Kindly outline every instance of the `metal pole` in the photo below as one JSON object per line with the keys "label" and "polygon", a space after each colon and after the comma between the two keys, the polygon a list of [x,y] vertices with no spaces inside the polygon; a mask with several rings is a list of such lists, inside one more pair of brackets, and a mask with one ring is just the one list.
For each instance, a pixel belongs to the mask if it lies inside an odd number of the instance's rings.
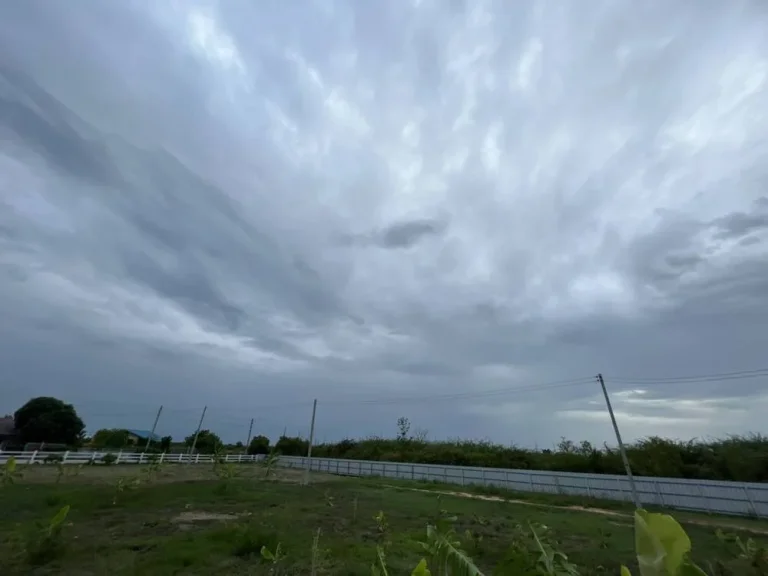
{"label": "metal pole", "polygon": [[619,447],[620,452],[629,482],[633,501],[637,509],[641,508],[641,504],[639,500],[632,471],[630,465],[615,417],[602,374],[598,374],[597,379],[601,386]]}
{"label": "metal pole", "polygon": [[253,427],[254,420],[255,419],[251,418],[249,428],[247,440],[245,446],[245,450],[247,455],[248,448],[251,440],[252,429]]}
{"label": "metal pole", "polygon": [[162,412],[163,406],[161,405],[158,411],[155,419],[149,436],[147,440],[147,443],[145,447],[145,453],[149,448],[151,442],[155,434],[156,427],[158,423],[160,416]]}
{"label": "metal pole", "polygon": [[310,480],[311,458],[313,440],[314,436],[315,416],[316,415],[317,399],[314,399],[313,404],[311,423],[310,432],[307,455],[307,463],[305,471],[304,485],[308,485]]}
{"label": "metal pole", "polygon": [[[196,444],[201,428],[205,414],[206,414],[207,406],[205,406],[202,412],[200,420],[193,439],[193,442],[189,450],[189,455],[192,455],[195,449]],[[190,458],[188,463],[191,463],[191,457]]]}

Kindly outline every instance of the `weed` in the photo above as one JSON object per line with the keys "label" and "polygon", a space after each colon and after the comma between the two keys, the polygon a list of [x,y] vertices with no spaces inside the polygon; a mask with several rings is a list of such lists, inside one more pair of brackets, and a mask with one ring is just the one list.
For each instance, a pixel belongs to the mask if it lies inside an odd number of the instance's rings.
{"label": "weed", "polygon": [[282,554],[281,547],[276,535],[273,533],[264,533],[259,531],[251,525],[247,525],[239,528],[234,538],[232,550],[232,555],[242,558],[260,557],[264,557],[264,551],[275,550],[277,554]]}
{"label": "weed", "polygon": [[21,471],[18,470],[16,457],[11,456],[6,462],[3,467],[1,476],[0,477],[0,485],[5,486],[9,486],[17,482],[15,481],[22,477]]}
{"label": "weed", "polygon": [[70,505],[66,505],[59,510],[49,521],[47,524],[37,523],[35,530],[29,534],[26,541],[25,550],[26,557],[28,564],[38,566],[46,564],[54,560],[62,555],[65,549],[65,543],[62,537],[63,524],[66,519],[70,509]]}

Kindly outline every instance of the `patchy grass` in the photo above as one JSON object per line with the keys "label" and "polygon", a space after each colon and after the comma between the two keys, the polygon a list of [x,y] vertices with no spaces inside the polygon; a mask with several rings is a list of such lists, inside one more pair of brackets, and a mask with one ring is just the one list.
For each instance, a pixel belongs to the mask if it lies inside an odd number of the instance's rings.
{"label": "patchy grass", "polygon": [[[263,469],[252,465],[238,466],[233,477],[224,477],[207,465],[164,467],[151,479],[137,466],[84,467],[77,476],[67,476],[56,483],[56,474],[41,466],[28,468],[19,483],[0,489],[0,575],[66,574],[119,576],[123,575],[310,574],[313,538],[320,529],[319,545],[314,555],[318,573],[338,575],[371,574],[370,566],[376,556],[376,544],[386,539],[392,542],[387,554],[391,574],[409,574],[423,554],[416,541],[424,535],[426,525],[444,509],[458,516],[456,531],[465,537],[465,548],[488,574],[504,556],[516,526],[531,522],[547,525],[559,546],[587,574],[618,574],[620,563],[634,564],[633,528],[629,517],[600,515],[567,508],[479,500],[380,485],[382,481],[346,479],[313,474],[313,485],[299,486],[300,471],[278,470],[275,479],[264,480]],[[30,566],[25,551],[25,534],[39,522],[46,522],[64,505],[72,506],[61,534],[61,551],[44,566]],[[694,546],[694,560],[702,563],[730,560],[726,545],[714,535],[714,527],[691,523],[686,528]],[[261,547],[274,551],[280,542],[285,557],[274,565],[261,558]],[[373,518],[381,509],[386,513],[388,529],[383,535]]]}

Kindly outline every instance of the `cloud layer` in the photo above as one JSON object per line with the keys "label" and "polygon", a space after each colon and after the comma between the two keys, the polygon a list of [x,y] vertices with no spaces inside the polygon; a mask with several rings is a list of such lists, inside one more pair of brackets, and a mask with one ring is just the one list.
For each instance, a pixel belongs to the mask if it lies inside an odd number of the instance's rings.
{"label": "cloud layer", "polygon": [[318,439],[393,433],[400,414],[435,437],[481,437],[546,446],[561,436],[607,441],[612,433],[593,375],[604,372],[626,437],[660,434],[681,437],[758,430],[766,407],[765,378],[663,380],[675,375],[727,373],[764,367],[768,330],[768,13],[758,1],[717,5],[615,2],[570,7],[556,3],[444,2],[425,0],[391,6],[355,3],[148,2],[57,4],[31,0],[7,6],[0,28],[0,300],[3,409],[11,412],[31,395],[52,393],[77,404],[92,429],[104,426],[148,427],[159,404],[165,405],[161,433],[189,434],[203,405],[209,405],[208,425],[232,440],[245,436],[250,418],[263,433],[307,432],[311,399],[319,398]]}

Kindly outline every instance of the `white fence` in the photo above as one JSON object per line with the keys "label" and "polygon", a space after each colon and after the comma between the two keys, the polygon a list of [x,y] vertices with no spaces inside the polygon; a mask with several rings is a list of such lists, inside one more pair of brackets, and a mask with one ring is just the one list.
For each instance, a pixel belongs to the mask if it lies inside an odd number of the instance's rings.
{"label": "white fence", "polygon": [[[516,491],[590,497],[631,502],[630,488],[627,476],[469,467],[320,458],[312,457],[311,470],[346,476],[373,476],[413,480],[436,481],[463,486],[475,485],[502,488]],[[641,504],[710,513],[768,518],[768,484],[645,477],[635,477],[635,484]],[[306,458],[281,456],[280,465],[296,468],[306,468]]]}
{"label": "white fence", "polygon": [[[4,465],[10,457],[15,457],[18,464],[36,464],[57,463],[78,465],[92,463],[99,464],[104,463],[104,459],[109,453],[114,456],[113,464],[146,464],[155,460],[161,463],[213,463],[214,459],[213,455],[202,454],[170,453],[153,454],[149,453],[103,451],[97,452],[74,451],[58,452],[46,452],[42,451],[24,452],[0,451],[0,465]],[[263,459],[263,455],[228,454],[222,457],[225,462],[238,463],[258,462]]]}
{"label": "white fence", "polygon": [[[370,476],[411,480],[436,481],[463,486],[475,485],[508,489],[513,491],[582,496],[631,502],[631,493],[627,476],[587,474],[404,463],[322,458],[311,458],[311,470],[346,476]],[[768,518],[768,484],[645,477],[634,477],[641,504],[647,505],[711,513]],[[59,462],[66,464],[102,463],[107,454],[114,454],[114,464],[145,464],[156,458],[161,463],[213,463],[213,455],[177,453],[151,454],[128,452],[40,452],[12,452],[0,451],[0,466],[14,456],[19,464],[40,464]],[[264,455],[229,454],[223,457],[226,462],[237,463],[259,462]],[[303,457],[280,456],[279,465],[292,468],[305,468],[307,459]]]}

